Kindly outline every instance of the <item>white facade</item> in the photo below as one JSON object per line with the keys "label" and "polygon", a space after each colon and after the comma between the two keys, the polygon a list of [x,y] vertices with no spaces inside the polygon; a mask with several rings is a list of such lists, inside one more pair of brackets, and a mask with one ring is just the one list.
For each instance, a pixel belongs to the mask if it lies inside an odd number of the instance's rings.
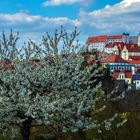
{"label": "white facade", "polygon": [[129,52],[129,56],[140,56],[140,52]]}
{"label": "white facade", "polygon": [[108,44],[111,43],[119,42],[123,42],[123,40],[121,39],[108,39]]}
{"label": "white facade", "polygon": [[136,80],[132,82],[135,84],[136,90],[140,89],[140,80]]}
{"label": "white facade", "polygon": [[104,50],[105,52],[110,54],[114,53],[114,48],[107,48],[107,46]]}
{"label": "white facade", "polygon": [[106,44],[105,42],[97,42],[93,43],[88,46],[89,50],[96,49],[99,51],[103,51],[104,48]]}
{"label": "white facade", "polygon": [[[96,49],[100,51],[103,51],[106,45],[111,43],[120,42],[129,43],[129,35],[121,35],[117,36],[105,36],[103,40],[102,38],[102,42],[96,40],[100,40],[100,37],[103,37],[101,36],[93,37],[93,41],[90,42],[89,40],[90,47],[89,45],[89,50],[91,50],[93,49],[91,48]],[[108,53],[112,53],[112,48],[110,48],[106,50]]]}

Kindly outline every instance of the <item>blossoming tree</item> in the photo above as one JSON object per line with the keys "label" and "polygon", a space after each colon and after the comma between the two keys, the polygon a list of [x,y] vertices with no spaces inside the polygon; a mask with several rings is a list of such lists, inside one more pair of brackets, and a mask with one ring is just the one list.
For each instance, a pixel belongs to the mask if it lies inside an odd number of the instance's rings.
{"label": "blossoming tree", "polygon": [[29,140],[30,132],[31,127],[33,123],[38,125],[45,126],[48,130],[50,132],[56,135],[58,139],[62,139],[61,138],[62,133],[69,132],[85,131],[89,129],[98,128],[98,123],[96,120],[92,120],[91,113],[101,111],[104,107],[99,108],[101,109],[96,109],[95,104],[101,97],[104,93],[101,89],[101,84],[100,80],[102,67],[98,65],[96,61],[89,67],[85,67],[86,57],[82,54],[87,50],[80,49],[80,45],[76,39],[79,34],[76,29],[69,34],[62,27],[60,30],[56,30],[54,35],[50,36],[48,33],[44,36],[40,45],[36,45],[35,43],[30,40],[22,47],[16,44],[19,38],[19,34],[14,34],[12,30],[8,38],[3,31],[0,43],[0,62],[1,60],[0,71],[0,131],[3,132],[9,131],[10,128],[17,127],[21,128],[21,134],[24,140]]}

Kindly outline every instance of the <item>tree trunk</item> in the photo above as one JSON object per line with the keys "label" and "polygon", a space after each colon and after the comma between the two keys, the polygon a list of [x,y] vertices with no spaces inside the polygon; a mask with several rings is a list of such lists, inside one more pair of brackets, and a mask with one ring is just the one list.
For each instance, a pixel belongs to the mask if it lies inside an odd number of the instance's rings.
{"label": "tree trunk", "polygon": [[32,124],[32,118],[28,118],[28,119],[22,122],[21,131],[22,139],[25,140],[29,140],[30,134],[31,122]]}
{"label": "tree trunk", "polygon": [[86,137],[85,132],[84,132],[81,130],[78,131],[78,132],[74,134],[72,140],[86,140]]}

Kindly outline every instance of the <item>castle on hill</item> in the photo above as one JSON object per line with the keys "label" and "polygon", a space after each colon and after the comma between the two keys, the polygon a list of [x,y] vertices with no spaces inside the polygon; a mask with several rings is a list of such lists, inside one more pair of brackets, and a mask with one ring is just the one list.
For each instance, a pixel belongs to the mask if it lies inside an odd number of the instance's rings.
{"label": "castle on hill", "polygon": [[140,89],[140,34],[137,36],[131,36],[127,33],[123,33],[122,35],[108,36],[98,36],[90,37],[87,39],[86,46],[86,48],[87,46],[89,51],[96,50],[101,54],[107,54],[106,57],[102,58],[101,59],[100,61],[103,66],[109,66],[110,72],[110,73],[115,80],[123,80],[128,84],[128,88],[131,89],[133,88],[131,87],[135,87],[135,89]]}

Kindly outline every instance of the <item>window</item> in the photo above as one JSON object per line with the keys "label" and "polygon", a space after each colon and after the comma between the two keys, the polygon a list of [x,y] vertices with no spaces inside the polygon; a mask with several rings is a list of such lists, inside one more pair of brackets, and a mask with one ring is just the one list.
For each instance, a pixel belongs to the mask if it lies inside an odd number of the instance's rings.
{"label": "window", "polygon": [[124,79],[124,75],[120,75],[120,79]]}

